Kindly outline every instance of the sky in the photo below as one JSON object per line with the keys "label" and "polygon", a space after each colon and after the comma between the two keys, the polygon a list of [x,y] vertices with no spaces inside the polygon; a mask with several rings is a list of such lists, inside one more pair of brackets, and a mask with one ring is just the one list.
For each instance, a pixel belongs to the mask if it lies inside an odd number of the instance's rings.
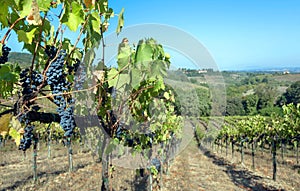
{"label": "sky", "polygon": [[139,24],[150,23],[164,24],[176,27],[188,33],[196,38],[210,53],[218,66],[222,70],[233,70],[270,67],[300,67],[300,0],[212,0],[208,1],[198,0],[187,0],[183,1],[171,0],[166,0],[162,1],[156,0],[149,1],[133,0],[111,0],[110,5],[117,13],[124,7],[125,27]]}
{"label": "sky", "polygon": [[[149,1],[135,0],[109,0],[109,5],[117,15],[124,7],[125,29],[132,26],[151,23],[175,27],[193,37],[206,48],[208,52],[214,60],[220,70],[237,70],[272,67],[276,68],[289,67],[300,67],[300,0],[211,0],[207,1],[201,0],[187,0],[183,1],[173,0],[153,0]],[[190,59],[185,55],[175,50],[167,49],[171,54],[171,61],[182,67],[189,66]],[[110,27],[110,32],[115,30],[117,18],[113,18]],[[16,44],[10,40],[11,46]],[[15,48],[14,51],[22,51]],[[15,38],[12,34],[11,38]]]}

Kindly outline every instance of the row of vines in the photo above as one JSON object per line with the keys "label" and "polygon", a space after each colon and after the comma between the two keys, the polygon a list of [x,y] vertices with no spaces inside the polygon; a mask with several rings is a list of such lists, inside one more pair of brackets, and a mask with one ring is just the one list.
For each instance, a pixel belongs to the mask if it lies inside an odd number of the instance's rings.
{"label": "row of vines", "polygon": [[234,117],[226,117],[221,129],[214,140],[214,144],[225,148],[227,157],[229,148],[231,148],[232,153],[232,157],[235,150],[240,150],[240,161],[243,165],[245,149],[250,147],[252,162],[251,168],[255,171],[255,156],[257,149],[264,151],[269,150],[272,155],[273,176],[273,180],[276,180],[278,157],[279,153],[281,153],[281,157],[284,162],[284,156],[287,150],[295,150],[296,163],[299,164],[299,152],[298,152],[300,137],[300,104],[295,105],[293,104],[283,106],[284,116],[275,116],[267,117],[256,115],[258,116],[240,117],[242,118]]}

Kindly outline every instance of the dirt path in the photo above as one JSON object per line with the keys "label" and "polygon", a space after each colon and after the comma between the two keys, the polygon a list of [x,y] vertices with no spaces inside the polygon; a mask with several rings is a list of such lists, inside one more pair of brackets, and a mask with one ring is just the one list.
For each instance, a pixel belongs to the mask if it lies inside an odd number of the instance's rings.
{"label": "dirt path", "polygon": [[283,186],[267,177],[260,176],[241,165],[234,164],[226,160],[207,150],[203,147],[199,150],[194,140],[175,160],[175,161],[171,167],[170,175],[164,177],[164,190],[200,190],[198,191],[205,190],[215,191],[224,190],[232,191],[245,190],[255,190],[259,191],[264,190],[286,190]]}
{"label": "dirt path", "polygon": [[197,147],[195,142],[193,142],[173,161],[175,161],[172,165],[170,171],[170,175],[164,177],[164,190],[184,190],[188,191],[195,190],[217,190],[243,190],[233,183],[229,177],[226,172],[226,168],[218,165],[214,164],[211,159],[203,154]]}

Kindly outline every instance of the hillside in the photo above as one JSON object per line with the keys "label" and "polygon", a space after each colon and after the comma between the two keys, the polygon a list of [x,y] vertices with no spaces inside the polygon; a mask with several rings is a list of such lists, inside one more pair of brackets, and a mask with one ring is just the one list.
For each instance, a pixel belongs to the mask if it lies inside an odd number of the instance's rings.
{"label": "hillside", "polygon": [[27,53],[14,52],[10,52],[9,56],[8,57],[9,62],[14,63],[18,63],[21,67],[22,68],[29,67],[31,63],[32,59],[32,55]]}

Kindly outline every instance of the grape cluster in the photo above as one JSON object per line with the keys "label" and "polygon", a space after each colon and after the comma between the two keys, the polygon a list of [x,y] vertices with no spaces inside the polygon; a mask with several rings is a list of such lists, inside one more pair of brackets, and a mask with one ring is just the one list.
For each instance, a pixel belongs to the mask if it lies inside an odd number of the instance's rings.
{"label": "grape cluster", "polygon": [[54,59],[57,53],[57,48],[53,46],[47,45],[45,51],[45,52],[51,60]]}
{"label": "grape cluster", "polygon": [[80,63],[81,63],[79,59],[77,59],[76,58],[75,63],[74,65],[67,65],[68,70],[68,74],[71,75],[73,72],[76,73],[79,67]]}
{"label": "grape cluster", "polygon": [[161,169],[161,161],[157,158],[153,158],[151,161],[151,165],[155,166],[156,169],[159,173]]}
{"label": "grape cluster", "polygon": [[80,64],[77,69],[76,72],[76,74],[74,79],[75,87],[74,85],[75,90],[82,90],[84,86],[84,84],[86,80],[87,76],[86,74],[86,70],[84,66]]}
{"label": "grape cluster", "polygon": [[[52,62],[48,69],[46,73],[47,80],[47,84],[50,85],[51,90],[54,95],[54,103],[58,106],[57,111],[60,117],[60,124],[62,128],[65,132],[64,136],[69,137],[73,134],[73,131],[75,127],[75,122],[73,114],[73,107],[69,105],[74,103],[74,100],[71,98],[63,95],[64,92],[69,90],[71,85],[66,79],[66,75],[64,72],[64,61],[66,54],[64,50],[61,50],[56,59]],[[50,49],[51,50],[47,53],[50,58],[54,53],[50,51],[55,51],[57,50],[54,48],[50,48]]]}
{"label": "grape cluster", "polygon": [[[33,132],[34,126],[29,123],[28,119],[26,119],[25,120],[25,125],[26,125],[24,129],[25,133],[24,133],[23,137],[20,142],[19,149],[20,150],[26,151],[31,146],[33,137]],[[26,118],[26,114],[24,115],[25,117]]]}
{"label": "grape cluster", "polygon": [[30,76],[29,71],[29,69],[25,69],[21,71],[20,76],[20,81],[22,84],[22,93],[26,98],[26,95],[28,95],[34,92],[35,91],[37,91],[37,87],[42,84],[43,80],[43,75],[35,71],[32,71]]}
{"label": "grape cluster", "polygon": [[10,48],[4,45],[2,47],[2,56],[0,56],[0,64],[3,64],[7,62],[8,61],[8,57],[9,53],[11,50]]}
{"label": "grape cluster", "polygon": [[[20,72],[20,81],[22,84],[22,93],[24,100],[28,100],[31,99],[32,93],[36,91],[37,91],[37,87],[42,84],[43,80],[43,75],[35,71],[33,71],[30,73],[29,69],[25,69]],[[23,115],[19,116],[19,121],[21,122],[25,122],[25,128],[24,130],[25,132],[19,146],[19,150],[27,151],[26,150],[31,146],[33,136],[33,132],[34,126],[29,124],[31,123],[30,122],[27,116],[27,114],[21,114]],[[41,108],[38,106],[34,106],[32,107],[33,111],[37,111]],[[32,103],[29,103],[25,106],[30,107]]]}

